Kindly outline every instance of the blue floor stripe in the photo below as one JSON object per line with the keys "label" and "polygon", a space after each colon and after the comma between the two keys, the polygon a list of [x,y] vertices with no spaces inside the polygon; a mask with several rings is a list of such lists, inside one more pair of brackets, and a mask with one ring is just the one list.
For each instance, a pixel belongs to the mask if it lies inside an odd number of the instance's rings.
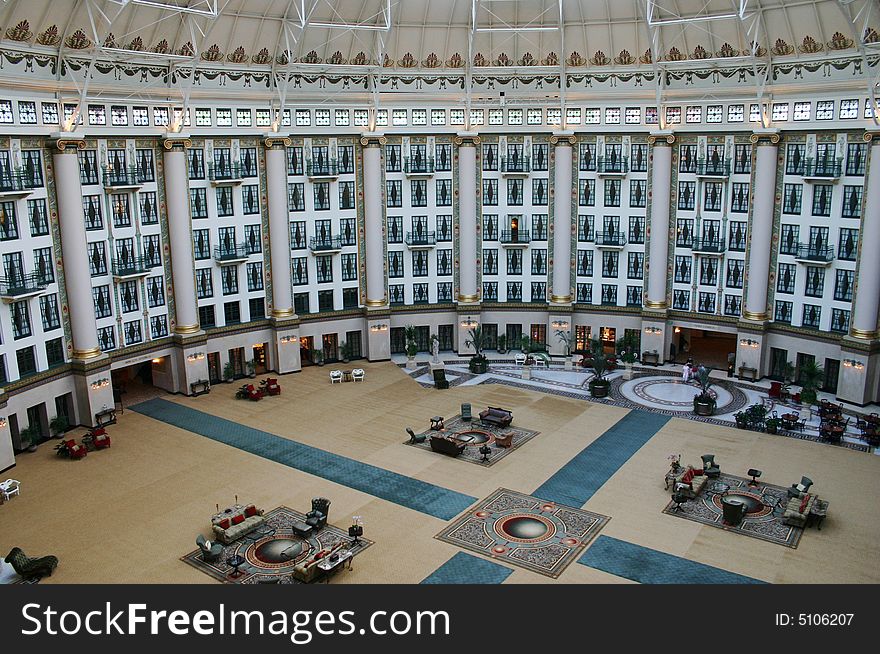
{"label": "blue floor stripe", "polygon": [[762,584],[766,582],[627,542],[606,536],[600,535],[578,561],[580,564],[644,584]]}
{"label": "blue floor stripe", "polygon": [[582,507],[603,484],[637,451],[661,428],[669,421],[670,417],[634,409],[568,462],[532,494],[537,497],[573,507]]}
{"label": "blue floor stripe", "polygon": [[157,398],[129,407],[134,411],[158,420],[288,466],[444,520],[453,518],[475,502],[476,498],[364,463],[205,413],[182,405]]}
{"label": "blue floor stripe", "polygon": [[500,584],[514,571],[504,566],[460,551],[420,583],[422,584]]}

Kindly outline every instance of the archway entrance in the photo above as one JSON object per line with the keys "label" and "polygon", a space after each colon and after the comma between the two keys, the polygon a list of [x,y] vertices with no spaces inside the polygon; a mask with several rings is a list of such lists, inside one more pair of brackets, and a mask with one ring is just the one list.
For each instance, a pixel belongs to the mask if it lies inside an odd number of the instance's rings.
{"label": "archway entrance", "polygon": [[674,362],[683,363],[689,358],[693,359],[695,364],[725,370],[727,369],[729,353],[736,354],[736,334],[709,330],[674,326],[673,331],[673,340],[672,344],[675,348]]}

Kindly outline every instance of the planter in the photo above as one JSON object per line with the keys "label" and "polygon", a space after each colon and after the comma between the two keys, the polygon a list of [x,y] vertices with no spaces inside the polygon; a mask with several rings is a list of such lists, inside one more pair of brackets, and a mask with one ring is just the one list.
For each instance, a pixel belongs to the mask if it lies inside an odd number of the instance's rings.
{"label": "planter", "polygon": [[35,452],[38,450],[38,446],[35,444],[31,444],[26,448],[28,452]]}
{"label": "planter", "polygon": [[485,374],[488,369],[488,362],[485,360],[478,360],[472,359],[469,363],[469,370],[474,374]]}
{"label": "planter", "polygon": [[631,380],[633,373],[633,364],[626,361],[624,365],[623,380]]}
{"label": "planter", "polygon": [[712,400],[706,400],[694,399],[694,413],[703,416],[710,416],[714,414],[715,404]]}
{"label": "planter", "polygon": [[650,365],[659,366],[659,354],[656,352],[643,352],[641,359],[643,365]]}
{"label": "planter", "polygon": [[522,379],[526,380],[531,379],[531,366],[523,366],[521,369],[521,379]]}
{"label": "planter", "polygon": [[592,397],[601,398],[607,397],[610,389],[610,383],[604,379],[600,381],[591,381],[589,384],[589,390]]}
{"label": "planter", "polygon": [[409,370],[415,370],[417,367],[417,365],[414,357],[409,357],[407,358],[406,369]]}
{"label": "planter", "polygon": [[564,362],[564,370],[569,371],[573,369],[573,361],[571,357],[567,357]]}

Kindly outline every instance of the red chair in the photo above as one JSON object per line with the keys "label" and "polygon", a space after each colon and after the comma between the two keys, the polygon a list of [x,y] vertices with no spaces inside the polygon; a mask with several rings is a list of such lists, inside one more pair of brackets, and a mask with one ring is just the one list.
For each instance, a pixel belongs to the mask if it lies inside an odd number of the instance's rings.
{"label": "red chair", "polygon": [[110,447],[111,443],[111,438],[104,428],[98,427],[91,432],[92,444],[95,449],[102,449]]}
{"label": "red chair", "polygon": [[266,391],[269,396],[281,395],[281,388],[276,378],[267,378],[265,385]]}
{"label": "red chair", "polygon": [[263,395],[261,391],[257,389],[250,383],[247,388],[248,399],[252,401],[258,401],[262,399]]}
{"label": "red chair", "polygon": [[69,457],[72,459],[80,459],[86,457],[88,452],[86,446],[75,442],[75,440],[71,439],[64,442],[64,443],[67,448]]}
{"label": "red chair", "polygon": [[782,384],[774,380],[771,384],[768,394],[768,397],[777,399],[781,399],[782,389]]}

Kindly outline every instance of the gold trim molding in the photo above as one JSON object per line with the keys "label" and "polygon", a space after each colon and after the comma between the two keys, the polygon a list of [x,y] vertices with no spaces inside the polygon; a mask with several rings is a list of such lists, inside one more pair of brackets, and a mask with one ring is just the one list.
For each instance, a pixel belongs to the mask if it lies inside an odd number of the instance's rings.
{"label": "gold trim molding", "polygon": [[200,325],[197,323],[192,325],[176,325],[174,329],[174,333],[179,334],[190,334],[198,332],[200,329]]}
{"label": "gold trim molding", "polygon": [[550,303],[563,304],[567,304],[571,303],[573,298],[571,294],[565,295],[559,295],[551,294],[550,299]]}
{"label": "gold trim molding", "polygon": [[665,144],[670,145],[674,144],[676,138],[674,134],[667,134],[665,135],[662,134],[658,135],[649,135],[647,138],[648,144],[652,146],[657,145],[663,145]]}
{"label": "gold trim molding", "polygon": [[165,150],[171,150],[175,147],[181,147],[187,149],[192,147],[192,140],[188,138],[167,138],[163,140],[163,146]]}
{"label": "gold trim molding", "polygon": [[650,309],[667,309],[669,304],[665,301],[655,301],[646,299],[644,306]]}
{"label": "gold trim molding", "polygon": [[387,306],[388,302],[387,303],[387,298],[384,298],[380,300],[375,300],[367,299],[364,304],[369,307],[382,307]]}
{"label": "gold trim molding", "polygon": [[85,350],[74,349],[72,358],[78,360],[87,360],[96,358],[101,356],[102,352],[99,346]]}
{"label": "gold trim molding", "polygon": [[480,136],[458,136],[458,135],[453,138],[453,142],[460,147],[465,147],[476,146],[480,144],[481,140]]}
{"label": "gold trim molding", "polygon": [[273,308],[271,312],[271,317],[276,318],[287,318],[293,316],[294,312],[293,308],[281,309],[281,310]]}
{"label": "gold trim molding", "polygon": [[361,136],[360,141],[361,145],[366,148],[374,147],[378,147],[386,145],[388,139],[384,136]]}
{"label": "gold trim molding", "polygon": [[865,330],[853,327],[852,326],[850,333],[852,337],[864,340],[872,340],[877,339],[880,334],[877,330]]}
{"label": "gold trim molding", "polygon": [[292,143],[292,139],[288,136],[279,136],[277,137],[266,137],[264,140],[264,145],[267,149],[271,149],[276,146],[290,147]]}
{"label": "gold trim molding", "polygon": [[479,294],[472,294],[468,295],[458,294],[458,301],[460,302],[471,303],[475,303],[479,301]]}
{"label": "gold trim molding", "polygon": [[68,139],[60,138],[55,141],[55,146],[60,152],[64,153],[76,150],[84,150],[86,146],[85,140],[81,139]]}
{"label": "gold trim molding", "polygon": [[775,145],[780,142],[780,135],[773,133],[769,134],[759,133],[754,133],[750,135],[750,142],[754,144],[759,144],[763,140],[767,140],[770,144]]}
{"label": "gold trim molding", "polygon": [[757,321],[764,321],[769,320],[769,316],[768,312],[755,313],[747,310],[743,310],[742,317],[748,320]]}
{"label": "gold trim molding", "polygon": [[550,144],[556,146],[560,145],[567,146],[565,145],[574,146],[577,142],[577,135],[551,135],[549,139]]}

